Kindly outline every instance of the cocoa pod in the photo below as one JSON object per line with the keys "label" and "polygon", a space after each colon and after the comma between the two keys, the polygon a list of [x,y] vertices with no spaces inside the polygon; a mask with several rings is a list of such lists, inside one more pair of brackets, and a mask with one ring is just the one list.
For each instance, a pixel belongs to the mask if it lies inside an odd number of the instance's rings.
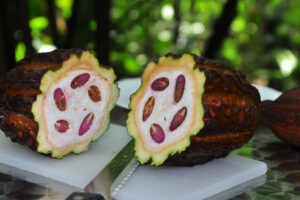
{"label": "cocoa pod", "polygon": [[[259,111],[260,97],[258,90],[249,84],[244,75],[239,71],[231,67],[209,59],[193,55],[195,62],[195,67],[204,72],[206,77],[202,99],[204,110],[204,126],[197,135],[191,137],[191,145],[184,151],[170,156],[162,165],[179,166],[192,166],[196,164],[202,164],[217,158],[226,157],[232,150],[240,147],[249,141],[253,135],[254,131],[258,124],[260,119]],[[167,54],[175,59],[179,58],[171,54]]]}
{"label": "cocoa pod", "polygon": [[[258,90],[250,84],[242,73],[229,66],[226,66],[206,58],[196,56],[192,54],[185,54],[178,56],[171,54],[167,54],[156,62],[151,62],[146,67],[142,79],[143,81],[141,86],[135,94],[131,96],[130,111],[128,115],[127,126],[128,132],[136,141],[136,155],[141,163],[151,162],[152,165],[190,166],[197,164],[201,164],[217,158],[224,157],[229,154],[232,150],[240,147],[247,142],[253,135],[254,131],[258,124],[259,120],[259,110],[260,96]],[[158,82],[157,76],[168,77],[170,83],[173,87],[165,88],[167,94],[173,94],[172,97],[157,94],[155,106],[161,109],[154,109],[153,112],[159,119],[148,118],[147,124],[142,120],[139,107],[146,106],[141,104],[145,99],[152,95],[156,95],[156,91],[149,91],[149,86],[153,90],[153,86]],[[148,144],[146,139],[140,139],[147,136],[147,130],[142,126],[147,126],[151,124],[150,132],[152,139],[157,141],[156,135],[163,135],[166,137],[154,147],[159,146],[165,147],[159,151],[155,151],[150,148],[152,144]],[[150,155],[146,157],[138,157],[146,152]],[[178,76],[173,78],[173,73],[178,73]],[[186,137],[190,145],[185,145]],[[181,136],[180,140],[172,139],[177,137]],[[136,125],[141,123],[141,127]],[[176,134],[172,134],[175,129]]]}
{"label": "cocoa pod", "polygon": [[[114,81],[116,77],[112,69],[102,67],[94,56],[87,51],[83,51],[79,49],[59,49],[52,52],[35,54],[25,58],[17,63],[16,67],[3,75],[0,79],[0,128],[12,141],[25,145],[38,152],[50,155],[54,158],[60,158],[72,152],[76,153],[80,153],[87,150],[90,142],[99,138],[105,131],[109,124],[109,114],[117,99],[119,91]],[[101,102],[101,106],[96,105],[92,102],[97,102],[101,100],[101,95],[100,90],[104,95],[107,101]],[[103,82],[107,87],[101,88]],[[81,125],[78,121],[78,118],[82,120]],[[77,118],[75,122],[73,116]],[[75,136],[78,140],[73,140]]]}
{"label": "cocoa pod", "polygon": [[18,62],[15,67],[0,78],[0,129],[14,142],[29,146],[32,150],[37,150],[38,145],[37,138],[37,133],[39,129],[38,123],[33,119],[33,115],[31,111],[32,105],[36,100],[37,95],[41,93],[40,89],[41,79],[49,70],[54,71],[60,69],[65,61],[69,59],[71,55],[81,56],[83,51],[79,49],[59,49],[52,52],[36,54],[28,57]]}
{"label": "cocoa pod", "polygon": [[285,92],[279,97],[274,101],[269,101],[271,100],[264,101],[260,104],[261,116],[261,122],[269,127],[279,138],[288,143],[296,146],[300,148],[300,87]]}

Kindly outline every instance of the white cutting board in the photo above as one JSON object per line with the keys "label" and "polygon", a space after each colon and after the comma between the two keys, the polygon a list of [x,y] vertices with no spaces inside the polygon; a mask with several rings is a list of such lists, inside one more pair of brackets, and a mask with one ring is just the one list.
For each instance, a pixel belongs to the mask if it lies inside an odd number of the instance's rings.
{"label": "white cutting board", "polygon": [[[98,140],[92,143],[88,151],[78,155],[74,154],[67,155],[62,159],[55,159],[42,155],[31,150],[27,147],[11,142],[9,138],[5,137],[4,133],[0,130],[0,162],[8,166],[21,169],[23,171],[31,172],[34,175],[39,175],[45,177],[79,188],[83,189],[112,159],[131,139],[128,135],[126,130],[124,127],[113,124],[111,124],[107,132]],[[0,170],[7,172],[7,168],[5,169],[1,166]],[[27,180],[31,181],[30,176]],[[15,174],[19,174],[16,170]],[[25,177],[19,177],[23,179]]]}
{"label": "white cutting board", "polygon": [[170,199],[175,200],[197,200],[207,198],[261,176],[265,174],[267,170],[267,167],[265,163],[251,159],[235,155],[230,155],[225,158],[215,160],[202,165],[191,167],[162,167],[142,166],[138,167],[128,180],[115,195],[115,200],[166,200]]}

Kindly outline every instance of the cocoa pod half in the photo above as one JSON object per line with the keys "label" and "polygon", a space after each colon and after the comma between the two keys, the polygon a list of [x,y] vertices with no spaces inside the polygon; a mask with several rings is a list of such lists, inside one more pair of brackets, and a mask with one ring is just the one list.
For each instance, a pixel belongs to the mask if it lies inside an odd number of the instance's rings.
{"label": "cocoa pod half", "polygon": [[[150,62],[146,67],[142,77],[142,84],[136,93],[131,96],[130,107],[131,110],[128,115],[127,126],[128,133],[135,139],[135,144],[136,156],[141,163],[145,163],[150,162],[154,165],[191,166],[197,164],[201,164],[216,158],[224,157],[234,149],[239,147],[246,143],[252,137],[254,130],[258,124],[259,120],[259,110],[260,96],[257,89],[250,84],[242,73],[229,67],[208,59],[199,57],[192,54],[185,54],[178,56],[172,54],[168,54],[160,58],[158,62]],[[148,100],[154,98],[156,103],[150,104]]]}
{"label": "cocoa pod half", "polygon": [[19,62],[13,69],[0,78],[0,129],[14,142],[26,145],[38,152],[50,155],[55,158],[60,158],[71,152],[80,153],[87,150],[90,143],[100,137],[107,130],[109,123],[109,114],[117,99],[119,92],[117,86],[114,82],[116,77],[112,69],[108,69],[100,65],[95,57],[87,51],[83,51],[79,49],[59,49],[52,52],[36,54],[28,57]]}

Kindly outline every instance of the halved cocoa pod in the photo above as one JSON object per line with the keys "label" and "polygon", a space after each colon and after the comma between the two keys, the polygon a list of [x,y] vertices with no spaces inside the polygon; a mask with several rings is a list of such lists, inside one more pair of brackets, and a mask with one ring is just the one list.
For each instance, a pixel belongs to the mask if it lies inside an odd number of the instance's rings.
{"label": "halved cocoa pod", "polygon": [[[128,116],[127,125],[128,132],[135,140],[135,144],[136,156],[141,163],[152,161],[152,165],[161,165],[190,166],[196,164],[201,164],[213,159],[226,156],[230,151],[243,145],[251,138],[259,120],[259,111],[258,106],[260,102],[260,97],[257,89],[250,85],[246,80],[244,75],[230,67],[222,65],[205,58],[201,58],[191,54],[185,54],[181,56],[169,54],[160,58],[158,62],[150,62],[146,67],[142,77],[142,84],[136,93],[131,96],[130,108],[131,110]],[[155,85],[164,86],[162,90],[158,90],[152,86]],[[148,104],[150,98],[155,99],[155,104]],[[162,77],[168,81],[168,86],[162,83]]]}
{"label": "halved cocoa pod", "polygon": [[60,49],[52,52],[37,54],[24,59],[17,64],[15,68],[5,74],[0,80],[0,127],[3,132],[15,142],[27,145],[32,149],[42,153],[49,154],[53,157],[60,158],[71,152],[78,153],[82,152],[88,149],[90,142],[94,141],[102,135],[108,127],[109,123],[109,115],[118,97],[119,91],[114,81],[116,77],[112,69],[108,69],[100,66],[96,58],[88,52],[77,49]]}

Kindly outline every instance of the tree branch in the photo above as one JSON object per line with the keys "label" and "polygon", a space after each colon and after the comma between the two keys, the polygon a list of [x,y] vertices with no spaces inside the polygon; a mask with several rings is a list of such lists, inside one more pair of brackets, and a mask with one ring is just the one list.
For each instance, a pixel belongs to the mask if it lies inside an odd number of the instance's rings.
{"label": "tree branch", "polygon": [[51,30],[51,33],[53,40],[54,45],[58,47],[59,49],[62,46],[60,40],[59,41],[59,36],[57,27],[56,22],[56,10],[54,0],[47,0],[49,21],[50,26]]}
{"label": "tree branch", "polygon": [[109,37],[110,23],[110,9],[111,3],[110,5],[110,0],[95,0],[95,16],[97,24],[96,37],[96,50],[97,56],[101,63],[105,65],[109,65],[109,61],[110,43]]}
{"label": "tree branch", "polygon": [[72,15],[70,19],[68,20],[67,21],[67,32],[66,41],[64,47],[67,48],[71,48],[72,46],[72,41],[73,39],[76,26],[76,23],[78,18],[79,4],[79,0],[74,0],[72,8]]}
{"label": "tree branch", "polygon": [[179,36],[179,27],[181,22],[180,7],[180,0],[176,0],[174,1],[174,5],[175,21],[174,34],[173,43],[176,44]]}
{"label": "tree branch", "polygon": [[214,58],[219,50],[221,46],[224,39],[228,34],[230,26],[237,13],[236,7],[237,7],[238,0],[227,0],[224,7],[223,11],[220,16],[217,20],[214,26],[213,33],[209,39],[207,43],[206,48],[204,52],[204,56],[210,58]]}
{"label": "tree branch", "polygon": [[17,14],[19,18],[18,22],[18,26],[23,33],[23,40],[26,46],[26,55],[29,55],[35,52],[32,43],[31,31],[29,25],[29,19],[28,6],[28,2],[26,1],[17,1],[16,4],[18,14]]}
{"label": "tree branch", "polygon": [[2,35],[2,42],[3,40],[2,47],[4,53],[5,51],[5,56],[3,56],[4,61],[5,65],[5,71],[7,71],[15,65],[15,59],[14,55],[15,43],[13,36],[13,29],[10,23],[13,23],[13,21],[9,23],[10,15],[9,17],[8,8],[8,2],[5,0],[4,0],[0,9],[1,10],[0,14],[0,18]]}

